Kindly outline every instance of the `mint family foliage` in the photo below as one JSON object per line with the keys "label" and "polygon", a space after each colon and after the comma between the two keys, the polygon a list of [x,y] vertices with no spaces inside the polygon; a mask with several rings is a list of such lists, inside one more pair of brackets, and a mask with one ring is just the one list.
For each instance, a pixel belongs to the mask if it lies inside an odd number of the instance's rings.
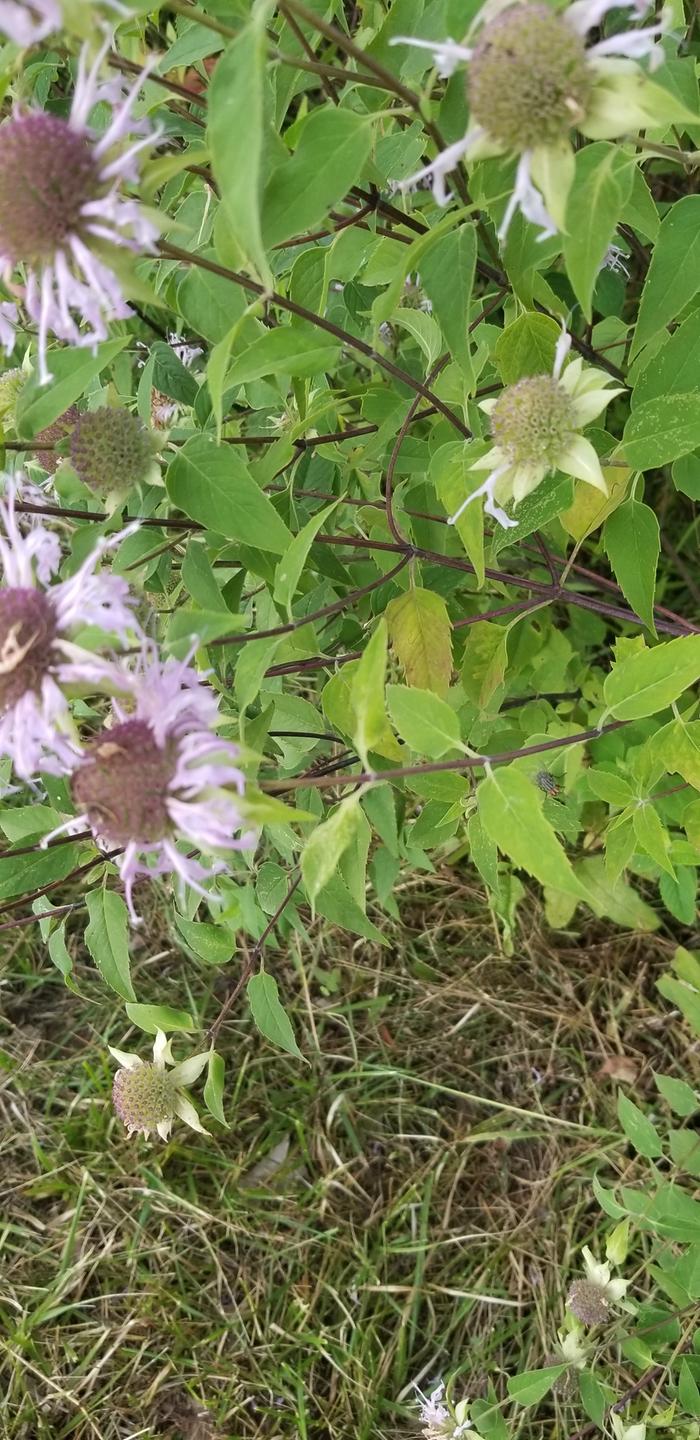
{"label": "mint family foliage", "polygon": [[[0,891],[5,928],[38,923],[50,958],[73,988],[72,951],[80,936],[131,1023],[155,1038],[154,1057],[117,1050],[116,1108],[129,1130],[168,1137],[174,1116],[202,1128],[186,1089],[207,1070],[201,1102],[223,1124],[224,1062],[216,1047],[222,1022],[244,985],[255,1022],[271,1043],[301,1056],[265,951],[321,917],[356,939],[384,947],[401,913],[394,883],[407,871],[469,867],[511,952],[527,875],[542,889],[548,924],[561,930],[603,915],[629,929],[693,923],[700,847],[700,630],[692,618],[694,502],[700,495],[700,114],[694,17],[676,0],[654,15],[641,3],[408,0],[363,9],[217,0],[152,5],[135,0],[1,0],[0,202],[3,494],[0,510],[0,748],[4,791]],[[130,972],[132,930],[156,910],[192,963],[196,1014],[164,1006]],[[210,966],[232,974],[222,1012],[208,1001]],[[171,1038],[210,1027],[196,1054],[175,1061]]]}

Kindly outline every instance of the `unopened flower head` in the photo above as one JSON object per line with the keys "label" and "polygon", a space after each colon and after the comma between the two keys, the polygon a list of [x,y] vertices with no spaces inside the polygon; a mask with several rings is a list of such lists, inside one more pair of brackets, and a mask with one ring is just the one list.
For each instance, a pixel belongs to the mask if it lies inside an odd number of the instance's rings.
{"label": "unopened flower head", "polygon": [[[95,572],[100,557],[134,527],[100,542],[71,578],[58,583],[54,579],[61,559],[58,538],[39,524],[31,523],[23,534],[16,515],[17,480],[8,481],[5,499],[0,502],[0,558],[3,580],[0,590],[0,753],[10,756],[17,774],[26,780],[40,773],[63,774],[75,766],[76,748],[65,690],[71,686],[92,686],[105,671],[106,662],[73,642],[77,632],[92,625],[124,641],[141,633],[132,611],[133,602],[126,581],[116,575]],[[26,487],[27,498],[41,503],[43,495]]]}
{"label": "unopened flower head", "polygon": [[167,429],[179,415],[181,406],[162,392],[154,388],[151,395],[151,421],[154,428],[158,430]]}
{"label": "unopened flower head", "polygon": [[583,1325],[592,1326],[608,1323],[614,1307],[622,1301],[629,1283],[620,1277],[611,1278],[611,1266],[607,1263],[596,1262],[589,1248],[584,1246],[583,1253],[586,1272],[584,1278],[574,1281],[569,1290],[566,1303],[569,1310]]}
{"label": "unopened flower head", "polygon": [[[400,186],[405,190],[429,176],[439,205],[448,202],[446,177],[465,156],[472,161],[510,155],[518,157],[514,187],[498,233],[503,241],[516,210],[541,229],[541,239],[563,228],[566,204],[575,173],[571,134],[576,129],[589,139],[612,139],[646,127],[698,120],[675,98],[651,80],[637,62],[648,56],[650,70],[663,61],[663,52],[657,43],[665,27],[660,23],[623,31],[587,47],[586,36],[620,0],[578,0],[557,12],[544,3],[513,3],[495,8],[486,3],[465,43],[425,41],[406,36],[393,38],[391,44],[411,44],[430,51],[442,75],[449,75],[461,64],[466,64],[470,122],[467,133]],[[647,0],[622,0],[622,6],[644,15]]]}
{"label": "unopened flower head", "polygon": [[607,495],[607,486],[595,448],[578,432],[602,412],[613,397],[623,392],[619,388],[608,390],[611,380],[606,372],[586,366],[578,356],[564,368],[564,362],[572,342],[565,331],[557,344],[553,372],[525,378],[505,388],[498,398],[481,402],[481,407],[490,417],[494,446],[470,468],[489,471],[488,479],[463,501],[448,523],[455,523],[468,505],[479,496],[485,496],[485,511],[506,528],[518,524],[501,507],[510,500],[516,505],[537,488],[547,475],[556,470],[585,481]]}
{"label": "unopened flower head", "polygon": [[123,497],[140,483],[145,483],[157,473],[153,437],[137,415],[123,408],[103,407],[81,414],[71,436],[70,458],[73,468],[81,481],[96,494],[102,497]]}
{"label": "unopened flower head", "polygon": [[141,1133],[147,1138],[155,1132],[164,1140],[168,1140],[174,1119],[178,1117],[199,1133],[207,1134],[185,1089],[199,1077],[208,1062],[208,1052],[197,1054],[178,1064],[173,1061],[170,1042],[162,1031],[158,1030],[153,1047],[153,1060],[144,1061],[136,1054],[109,1047],[110,1052],[120,1065],[113,1082],[113,1103],[117,1114],[130,1134]]}
{"label": "unopened flower head", "polygon": [[[46,348],[50,332],[72,345],[92,348],[107,337],[109,321],[130,315],[112,259],[116,247],[138,252],[152,250],[157,231],[136,200],[125,197],[121,187],[138,179],[138,155],[159,138],[147,120],[135,121],[131,110],[148,70],[144,71],[125,95],[122,80],[101,80],[100,70],[110,44],[108,40],[90,64],[87,47],[82,49],[69,119],[42,111],[15,112],[0,129],[0,271],[7,286],[13,288],[37,326],[40,382],[50,381]],[[96,104],[109,105],[112,117],[103,132],[94,132],[87,121]],[[26,284],[12,284],[16,268],[22,267]],[[122,142],[131,134],[137,136],[123,149]]]}
{"label": "unopened flower head", "polygon": [[81,814],[64,829],[90,827],[102,846],[121,850],[116,862],[122,877],[132,921],[139,920],[133,908],[132,888],[139,875],[153,876],[173,873],[206,898],[212,898],[201,884],[227,867],[220,859],[209,868],[180,850],[178,841],[210,853],[249,848],[255,836],[244,832],[239,801],[245,790],[244,776],[236,765],[237,747],[214,733],[219,711],[216,697],[187,663],[171,659],[161,662],[150,647],[145,647],[137,671],[125,674],[122,681],[125,703],[114,700],[114,723],[92,740],[72,776],[72,797]]}

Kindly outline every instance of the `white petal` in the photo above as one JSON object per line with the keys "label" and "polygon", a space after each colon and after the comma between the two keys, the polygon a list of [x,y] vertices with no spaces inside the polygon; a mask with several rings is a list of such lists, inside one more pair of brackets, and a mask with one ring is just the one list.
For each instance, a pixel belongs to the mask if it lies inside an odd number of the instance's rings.
{"label": "white petal", "polygon": [[608,1281],[606,1288],[609,1298],[614,1302],[621,1300],[624,1296],[628,1287],[629,1282],[620,1278],[616,1278]]}
{"label": "white petal", "polygon": [[[563,472],[590,484],[607,496],[608,491],[597,454],[592,444],[582,436],[575,436],[558,457],[558,466]],[[596,1282],[606,1284],[609,1277],[609,1267],[603,1264],[596,1267],[600,1272],[607,1271],[606,1279]]]}
{"label": "white petal", "polygon": [[490,414],[498,402],[498,397],[494,397],[483,400],[479,402],[479,407],[485,414]]}
{"label": "white petal", "polygon": [[516,170],[515,184],[498,231],[498,239],[504,244],[513,216],[519,210],[525,219],[542,228],[537,238],[540,241],[557,234],[557,226],[547,210],[542,196],[532,181],[530,170],[533,151],[527,150],[521,154]]}
{"label": "white petal", "polygon": [[172,1064],[171,1043],[163,1031],[158,1029],[153,1047],[153,1055],[154,1063],[160,1068],[164,1068],[166,1063]]}
{"label": "white petal", "polygon": [[548,472],[549,468],[545,462],[540,464],[523,465],[514,470],[512,485],[513,498],[515,505],[519,503],[542,483]]}
{"label": "white petal", "polygon": [[460,64],[468,62],[472,58],[473,50],[458,44],[450,38],[443,41],[433,41],[406,36],[396,36],[389,39],[389,46],[403,44],[428,50],[432,53],[434,63],[441,77],[447,78],[451,76]]}
{"label": "white petal", "polygon": [[203,1052],[192,1056],[176,1065],[170,1072],[170,1077],[176,1086],[189,1086],[198,1078],[208,1063],[210,1052]]}
{"label": "white petal", "polygon": [[577,356],[569,362],[561,376],[560,383],[569,394],[575,393],[576,388],[579,382],[583,365],[583,361],[581,357]]}
{"label": "white petal", "polygon": [[573,399],[573,405],[577,428],[582,428],[600,415],[612,399],[618,395],[625,393],[625,389],[623,387],[611,390],[596,389]]}
{"label": "white petal", "polygon": [[169,1138],[172,1126],[172,1122],[169,1118],[158,1122],[156,1128],[158,1134],[162,1140],[167,1141]]}
{"label": "white petal", "polygon": [[177,1097],[175,1104],[175,1110],[179,1117],[191,1128],[199,1133],[207,1135],[209,1133],[202,1125],[194,1105],[181,1092]]}
{"label": "white petal", "polygon": [[136,1054],[132,1052],[125,1052],[109,1045],[108,1048],[110,1053],[118,1062],[121,1067],[128,1070],[134,1070],[140,1067],[143,1063],[140,1057]]}
{"label": "white petal", "polygon": [[498,468],[504,464],[506,457],[503,451],[497,446],[493,446],[485,455],[474,461],[470,467],[470,470],[490,470]]}

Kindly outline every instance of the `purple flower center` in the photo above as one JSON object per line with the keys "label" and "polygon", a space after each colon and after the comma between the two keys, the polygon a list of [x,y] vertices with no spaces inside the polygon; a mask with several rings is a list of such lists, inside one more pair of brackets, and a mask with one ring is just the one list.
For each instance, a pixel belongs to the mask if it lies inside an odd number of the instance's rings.
{"label": "purple flower center", "polygon": [[82,210],[86,202],[98,198],[104,187],[88,133],[73,130],[67,120],[45,113],[34,113],[7,121],[0,129],[0,253],[12,263],[49,261],[75,235],[81,235],[86,227]]}
{"label": "purple flower center", "polygon": [[166,1071],[158,1067],[152,1062],[146,1062],[132,1070],[121,1069],[116,1072],[113,1083],[113,1102],[116,1113],[128,1129],[148,1133],[156,1128],[159,1122],[173,1119],[176,1096],[175,1087]]}
{"label": "purple flower center", "polygon": [[56,616],[50,601],[43,592],[31,588],[11,587],[0,591],[0,714],[5,714],[29,691],[38,691],[52,661],[52,649],[57,631]]}
{"label": "purple flower center", "polygon": [[154,456],[152,437],[137,415],[123,408],[102,407],[97,410],[81,414],[71,436],[70,455],[72,466],[83,483],[97,494],[126,493],[146,477]]}
{"label": "purple flower center", "polygon": [[132,841],[139,845],[155,844],[166,837],[172,828],[167,806],[168,788],[175,769],[175,758],[171,748],[159,748],[148,722],[132,718],[105,731],[90,745],[88,756],[75,772],[72,781],[72,794],[76,806],[87,815],[91,828],[110,844],[123,846]]}
{"label": "purple flower center", "polygon": [[[80,413],[76,405],[72,405],[66,411],[47,427],[38,433],[36,437],[36,443],[55,445],[66,438],[73,430],[80,418]],[[37,458],[43,469],[49,474],[55,474],[61,458],[53,449],[39,452]]]}

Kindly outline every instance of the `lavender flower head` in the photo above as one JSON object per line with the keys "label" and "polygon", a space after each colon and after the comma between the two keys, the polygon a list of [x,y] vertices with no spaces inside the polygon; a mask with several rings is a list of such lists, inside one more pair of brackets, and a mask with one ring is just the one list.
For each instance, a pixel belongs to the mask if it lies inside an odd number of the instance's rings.
{"label": "lavender flower head", "polygon": [[[35,522],[22,534],[16,514],[17,480],[11,480],[0,504],[0,562],[3,578],[0,588],[0,753],[11,757],[16,774],[26,780],[40,773],[63,774],[74,768],[77,750],[65,687],[98,683],[108,669],[98,656],[75,644],[73,636],[86,627],[95,626],[121,640],[140,634],[127,584],[120,576],[95,572],[100,557],[136,527],[132,527],[99,542],[74,575],[65,581],[54,581],[60,562],[59,538]],[[34,496],[30,486],[23,493]]]}
{"label": "lavender flower head", "polygon": [[245,778],[235,763],[237,747],[217,736],[213,729],[218,717],[218,700],[187,662],[159,659],[153,646],[144,647],[137,669],[121,678],[125,702],[113,701],[114,722],[90,742],[72,777],[72,796],[80,814],[63,829],[80,831],[89,825],[101,847],[122,849],[117,861],[132,921],[138,923],[131,894],[138,875],[154,876],[173,873],[206,898],[213,898],[201,883],[227,868],[219,859],[209,869],[179,848],[179,843],[211,853],[246,848],[254,843],[253,833],[241,833],[242,821],[238,799],[244,792]]}
{"label": "lavender flower head", "polygon": [[[43,385],[51,380],[47,362],[47,341],[50,333],[74,346],[93,348],[108,336],[108,322],[130,315],[111,257],[115,250],[152,251],[157,234],[153,221],[145,215],[137,201],[124,195],[123,187],[138,180],[138,154],[158,141],[159,135],[146,120],[133,120],[132,108],[149,68],[145,68],[125,95],[122,79],[100,79],[100,69],[111,42],[107,39],[90,64],[87,45],[81,51],[69,119],[41,111],[17,112],[0,128],[0,275],[38,327],[39,374]],[[111,119],[103,132],[97,133],[87,124],[91,111],[99,103],[111,106]],[[0,313],[0,342],[7,348],[13,319],[6,305]],[[23,269],[26,284],[12,283],[17,266]],[[137,136],[124,148],[119,147],[129,134]]]}
{"label": "lavender flower head", "polygon": [[468,1402],[465,1398],[455,1406],[449,1408],[445,1402],[445,1385],[441,1382],[427,1397],[416,1387],[419,1400],[419,1416],[424,1440],[481,1440],[468,1420]]}

